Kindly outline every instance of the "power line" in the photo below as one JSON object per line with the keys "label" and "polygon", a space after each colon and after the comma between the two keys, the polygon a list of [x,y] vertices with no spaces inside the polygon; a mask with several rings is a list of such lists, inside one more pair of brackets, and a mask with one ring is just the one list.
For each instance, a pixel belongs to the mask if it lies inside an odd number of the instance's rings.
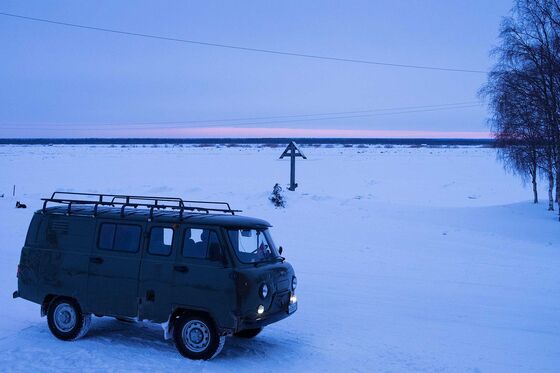
{"label": "power line", "polygon": [[[404,111],[356,115],[334,116],[319,118],[297,119],[284,120],[266,121],[247,122],[230,124],[229,126],[237,127],[242,126],[250,126],[268,124],[279,124],[303,122],[310,122],[341,119],[346,119],[365,118],[381,116],[426,112],[469,108],[480,106],[479,104],[461,106],[426,109],[410,110]],[[158,127],[161,128],[167,129],[178,128],[197,128],[194,126],[188,126],[175,125],[171,126]],[[210,124],[212,125],[200,126],[200,128],[217,127],[223,127],[223,124]],[[125,127],[129,129],[142,129],[146,127]]]}
{"label": "power line", "polygon": [[[316,118],[292,119],[282,120],[256,121],[242,122],[224,125],[223,123],[198,126],[170,125],[146,127],[144,125],[152,125],[155,123],[129,124],[120,124],[116,123],[112,124],[102,124],[105,126],[110,125],[109,130],[126,129],[165,129],[188,128],[201,128],[222,127],[226,126],[231,127],[250,126],[268,124],[279,124],[303,122],[320,121],[340,119],[345,119],[364,118],[380,116],[408,114],[412,113],[429,112],[458,109],[465,109],[469,108],[480,107],[480,103],[476,104],[462,104],[454,106],[431,107],[415,107],[410,107],[406,110],[381,112],[367,114],[331,116]],[[91,127],[80,127],[79,123],[71,127],[63,127],[71,124],[59,124],[62,126],[51,127],[42,127],[52,125],[54,123],[48,123],[40,124],[36,123],[34,127],[27,124],[22,125],[8,124],[14,127],[5,127],[2,124],[3,129],[38,129],[39,125],[41,130],[67,130],[71,129],[76,130],[107,130],[107,128]],[[375,109],[378,110],[390,110],[388,109]],[[159,122],[160,124],[166,122]],[[228,119],[221,121],[227,121]],[[86,124],[91,126],[92,124]]]}
{"label": "power line", "polygon": [[239,50],[250,52],[254,52],[305,58],[323,60],[363,64],[402,68],[442,71],[467,73],[486,74],[488,71],[470,69],[466,69],[442,67],[421,65],[393,63],[367,60],[327,56],[311,54],[247,47],[234,45],[200,41],[194,40],[171,37],[126,31],[105,28],[93,26],[89,26],[26,16],[8,13],[0,12],[0,15],[10,17],[32,21],[40,22],[64,26],[84,29],[117,34],[169,41],[206,46]]}
{"label": "power line", "polygon": [[[49,123],[42,122],[30,123],[8,123],[0,124],[2,126],[42,126],[47,125],[73,126],[78,125],[123,127],[136,128],[142,128],[129,126],[158,125],[174,124],[179,126],[163,127],[160,128],[180,128],[187,124],[194,124],[215,123],[202,126],[203,127],[209,127],[224,126],[215,122],[242,122],[240,123],[228,124],[229,126],[252,124],[288,123],[293,122],[315,121],[335,119],[368,117],[421,112],[468,108],[480,106],[480,103],[476,103],[472,101],[462,103],[431,105],[402,107],[384,108],[354,111],[345,111],[325,113],[275,116],[217,119],[178,121],[142,122],[134,122],[120,123],[116,122],[110,123]],[[342,116],[333,116],[331,115],[354,114],[360,113],[373,113],[369,114]],[[322,117],[303,119],[312,116],[320,116]],[[280,119],[282,120],[266,121],[271,119]],[[257,121],[248,123],[245,121],[253,121]]]}
{"label": "power line", "polygon": [[[180,120],[170,121],[158,121],[136,122],[123,122],[117,123],[113,122],[87,123],[57,123],[61,125],[74,125],[78,124],[83,125],[109,126],[120,125],[148,125],[171,124],[198,124],[222,122],[235,122],[251,120],[267,120],[276,119],[299,118],[322,116],[357,114],[381,112],[397,111],[419,109],[442,108],[466,105],[481,105],[480,101],[466,101],[464,102],[449,103],[441,104],[425,105],[407,106],[380,108],[367,109],[348,111],[341,111],[317,113],[281,115],[267,116],[259,116],[217,119]],[[55,123],[38,122],[40,123],[18,123],[18,125],[51,125]],[[5,123],[0,125],[11,125],[11,123]]]}

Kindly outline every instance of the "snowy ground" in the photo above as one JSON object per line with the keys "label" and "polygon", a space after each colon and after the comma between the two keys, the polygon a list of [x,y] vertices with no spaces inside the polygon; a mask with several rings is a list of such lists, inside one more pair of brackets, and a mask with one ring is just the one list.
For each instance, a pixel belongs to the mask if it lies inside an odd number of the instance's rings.
{"label": "snowy ground", "polygon": [[[0,146],[0,194],[7,193],[0,206],[0,371],[51,371],[55,369],[134,371],[169,371],[179,369],[210,371],[307,371],[552,372],[560,370],[560,225],[542,202],[538,207],[529,203],[530,193],[515,177],[504,173],[491,148],[306,148],[307,161],[298,161],[297,177],[301,188],[288,194],[288,209],[274,210],[266,199],[275,182],[287,182],[289,162],[276,160],[282,149],[185,147]],[[265,218],[274,225],[273,235],[298,273],[299,311],[293,316],[269,327],[253,341],[229,339],[220,357],[208,362],[193,362],[180,358],[170,341],[163,341],[160,327],[146,324],[127,325],[108,318],[96,319],[88,337],[72,343],[58,341],[51,335],[37,305],[10,296],[16,288],[16,268],[30,216],[40,205],[39,199],[55,190],[96,191],[181,196],[193,199],[228,200],[247,215]],[[28,204],[28,210],[15,210],[11,191],[12,185],[17,184],[18,199]]]}

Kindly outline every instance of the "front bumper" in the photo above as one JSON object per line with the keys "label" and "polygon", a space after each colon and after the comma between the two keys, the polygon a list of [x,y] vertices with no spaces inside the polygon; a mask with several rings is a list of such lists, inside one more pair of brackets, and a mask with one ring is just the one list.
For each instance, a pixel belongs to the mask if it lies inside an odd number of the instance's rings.
{"label": "front bumper", "polygon": [[263,327],[281,320],[291,315],[286,311],[282,311],[272,314],[271,314],[256,318],[241,318],[238,325],[238,330],[253,329]]}
{"label": "front bumper", "polygon": [[[241,317],[238,322],[238,331],[248,329],[260,328],[265,326],[276,322],[288,317],[294,313],[297,309],[298,302],[290,303],[289,299],[291,299],[291,295],[289,292],[287,296],[288,301],[284,303],[280,302],[278,308],[271,309],[267,312],[265,312],[261,315],[257,315],[244,317]],[[273,300],[273,304],[276,302]]]}

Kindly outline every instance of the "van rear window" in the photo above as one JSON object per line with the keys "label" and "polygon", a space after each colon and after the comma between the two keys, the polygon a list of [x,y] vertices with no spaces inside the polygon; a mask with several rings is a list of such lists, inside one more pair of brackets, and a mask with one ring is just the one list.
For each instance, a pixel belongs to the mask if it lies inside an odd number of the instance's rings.
{"label": "van rear window", "polygon": [[141,227],[136,225],[104,223],[101,226],[99,233],[98,246],[100,249],[107,250],[129,252],[137,252],[139,247],[141,234]]}

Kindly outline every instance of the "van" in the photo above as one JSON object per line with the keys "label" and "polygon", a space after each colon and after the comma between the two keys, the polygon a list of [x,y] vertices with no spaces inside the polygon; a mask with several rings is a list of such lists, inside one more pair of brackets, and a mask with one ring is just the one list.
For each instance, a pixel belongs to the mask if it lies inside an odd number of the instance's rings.
{"label": "van", "polygon": [[270,233],[270,224],[264,220],[237,215],[227,202],[189,201],[178,198],[83,193],[55,192],[51,197],[42,199],[44,208],[35,212],[30,224],[17,271],[18,287],[13,296],[39,304],[42,316],[47,316],[48,326],[53,335],[62,340],[74,340],[86,335],[93,315],[152,322],[162,324],[165,339],[173,338],[176,347],[183,356],[192,359],[211,359],[220,352],[227,336],[253,338],[267,325],[284,319],[297,310],[296,286],[297,281],[293,268],[282,256],[282,247],[276,248]]}

